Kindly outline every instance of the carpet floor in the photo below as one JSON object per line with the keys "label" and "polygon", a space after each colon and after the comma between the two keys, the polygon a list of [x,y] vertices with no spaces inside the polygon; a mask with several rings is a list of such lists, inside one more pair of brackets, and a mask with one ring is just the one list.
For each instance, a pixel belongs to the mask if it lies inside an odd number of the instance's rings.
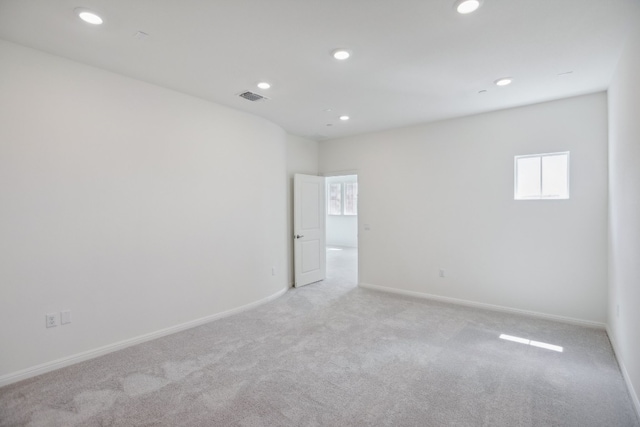
{"label": "carpet floor", "polygon": [[[289,291],[278,299],[254,309],[1,388],[0,393],[0,426],[508,426],[640,426],[605,331],[532,318],[404,297],[356,288],[352,266],[356,256],[351,250],[328,250],[328,260],[334,268],[326,281]],[[549,349],[498,338],[503,334],[563,347]]]}

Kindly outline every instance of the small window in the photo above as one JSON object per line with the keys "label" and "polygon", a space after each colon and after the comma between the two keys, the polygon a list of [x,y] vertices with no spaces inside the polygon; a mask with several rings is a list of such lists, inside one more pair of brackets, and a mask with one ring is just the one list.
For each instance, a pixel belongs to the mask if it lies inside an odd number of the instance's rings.
{"label": "small window", "polygon": [[357,216],[358,187],[357,182],[334,182],[328,184],[328,215],[334,215]]}
{"label": "small window", "polygon": [[344,215],[357,215],[358,184],[354,182],[352,183],[344,183],[344,199],[345,203],[344,210]]}
{"label": "small window", "polygon": [[329,198],[328,215],[342,215],[342,183],[331,183],[329,186]]}
{"label": "small window", "polygon": [[569,199],[569,152],[519,156],[515,157],[515,184],[514,199],[519,200],[548,199]]}

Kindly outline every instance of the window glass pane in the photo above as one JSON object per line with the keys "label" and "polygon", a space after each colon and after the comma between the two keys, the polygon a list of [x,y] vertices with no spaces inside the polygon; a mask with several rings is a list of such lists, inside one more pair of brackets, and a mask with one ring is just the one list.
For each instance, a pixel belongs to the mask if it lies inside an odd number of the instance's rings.
{"label": "window glass pane", "polygon": [[568,155],[563,153],[563,154],[544,156],[542,159],[542,197],[549,198],[568,198]]}
{"label": "window glass pane", "polygon": [[329,186],[329,192],[328,215],[342,215],[342,183],[331,183]]}
{"label": "window glass pane", "polygon": [[345,183],[345,198],[344,202],[345,204],[344,215],[357,215],[357,204],[358,190],[357,183]]}
{"label": "window glass pane", "polygon": [[528,157],[516,158],[516,184],[515,199],[539,198],[541,194],[541,158],[537,156],[535,157]]}

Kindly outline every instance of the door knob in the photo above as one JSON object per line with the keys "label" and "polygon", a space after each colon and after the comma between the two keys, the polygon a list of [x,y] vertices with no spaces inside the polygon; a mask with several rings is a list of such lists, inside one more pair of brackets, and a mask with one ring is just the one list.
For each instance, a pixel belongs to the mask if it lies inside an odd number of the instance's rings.
{"label": "door knob", "polygon": [[295,239],[299,239],[305,236],[303,235],[295,235],[294,237]]}

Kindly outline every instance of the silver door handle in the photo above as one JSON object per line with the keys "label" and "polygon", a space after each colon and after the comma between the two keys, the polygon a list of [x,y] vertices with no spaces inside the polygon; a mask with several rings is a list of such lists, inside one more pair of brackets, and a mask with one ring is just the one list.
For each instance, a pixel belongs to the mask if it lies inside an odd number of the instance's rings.
{"label": "silver door handle", "polygon": [[295,239],[299,239],[305,236],[303,235],[295,235],[294,237]]}

